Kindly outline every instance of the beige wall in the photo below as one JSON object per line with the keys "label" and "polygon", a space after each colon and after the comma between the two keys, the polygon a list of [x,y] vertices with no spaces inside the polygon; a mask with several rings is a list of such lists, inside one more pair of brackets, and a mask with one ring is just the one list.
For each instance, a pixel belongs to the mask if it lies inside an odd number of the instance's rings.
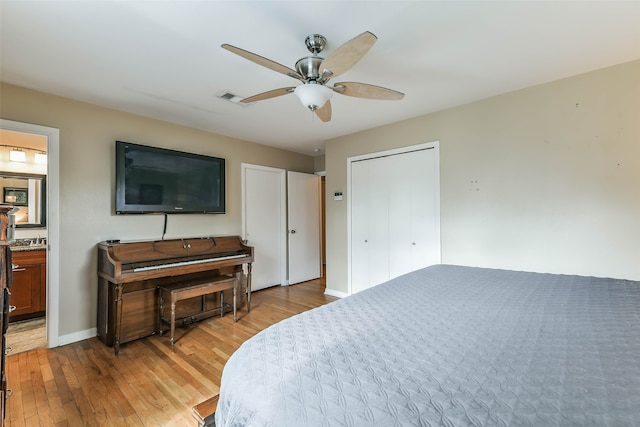
{"label": "beige wall", "polygon": [[[163,216],[117,216],[113,213],[114,141],[118,139],[227,158],[228,214],[169,216],[167,238],[208,234],[241,234],[240,163],[245,162],[305,172],[326,169],[327,219],[327,287],[338,292],[347,292],[347,157],[430,141],[440,141],[442,252],[442,262],[514,269],[619,277],[640,280],[640,70],[640,60],[516,92],[329,141],[323,165],[313,158],[4,84],[0,85],[0,118],[60,128],[60,209],[61,213],[60,272],[60,336],[95,328],[96,306],[96,243],[108,238],[133,239],[152,239],[161,237]],[[333,191],[343,191],[345,201],[333,201]]]}
{"label": "beige wall", "polygon": [[97,284],[96,244],[106,239],[134,240],[139,239],[159,239],[162,235],[163,215],[114,215],[114,140],[121,140],[221,157],[227,160],[227,215],[170,215],[168,221],[167,238],[241,233],[241,189],[240,164],[244,162],[310,173],[314,173],[314,158],[129,114],[9,85],[3,83],[0,87],[0,116],[5,119],[51,127],[60,129],[60,309],[59,330],[61,336],[91,329],[96,326]]}
{"label": "beige wall", "polygon": [[[347,293],[347,157],[430,141],[440,141],[442,258],[443,263],[546,272],[614,277],[640,280],[640,60],[534,87],[394,124],[331,140],[326,145],[327,241],[327,289]],[[344,201],[333,201],[332,193],[341,190],[346,197]]]}
{"label": "beige wall", "polygon": [[314,168],[316,172],[324,172],[325,170],[325,158],[323,155],[319,156],[314,157]]}

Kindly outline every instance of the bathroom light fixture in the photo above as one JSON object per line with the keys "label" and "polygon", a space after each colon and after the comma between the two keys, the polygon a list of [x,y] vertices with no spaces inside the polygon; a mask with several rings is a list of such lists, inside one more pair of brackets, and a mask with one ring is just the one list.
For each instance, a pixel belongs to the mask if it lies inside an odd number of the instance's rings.
{"label": "bathroom light fixture", "polygon": [[26,160],[26,153],[16,148],[17,149],[12,149],[10,152],[10,161],[19,162],[25,162]]}
{"label": "bathroom light fixture", "polygon": [[[14,145],[10,145],[0,144],[0,148],[2,148],[2,152],[6,152],[5,149],[9,150],[9,160],[15,162],[27,163],[27,153],[34,152],[33,163],[38,164],[47,165],[47,152],[39,148],[23,147]],[[29,157],[29,162],[32,163],[31,157]],[[6,154],[2,154],[3,156]]]}
{"label": "bathroom light fixture", "polygon": [[46,165],[47,163],[47,154],[45,153],[36,153],[35,156],[35,163],[39,164],[43,164]]}
{"label": "bathroom light fixture", "polygon": [[323,85],[311,82],[296,87],[294,91],[295,95],[299,98],[303,105],[312,111],[322,108],[328,100],[332,97],[333,91],[329,88]]}

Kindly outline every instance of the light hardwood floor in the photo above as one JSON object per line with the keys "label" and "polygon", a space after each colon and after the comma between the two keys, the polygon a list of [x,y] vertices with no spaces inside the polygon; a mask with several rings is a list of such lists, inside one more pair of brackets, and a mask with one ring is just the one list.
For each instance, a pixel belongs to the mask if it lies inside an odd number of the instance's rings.
{"label": "light hardwood floor", "polygon": [[12,350],[7,354],[17,354],[22,352],[40,348],[47,348],[46,329],[46,319],[43,317],[40,318],[10,323],[6,333],[6,346]]}
{"label": "light hardwood floor", "polygon": [[7,401],[6,426],[193,426],[198,425],[192,415],[192,407],[218,393],[223,366],[229,357],[244,341],[270,325],[293,315],[335,300],[335,298],[324,295],[324,280],[317,280],[286,287],[276,287],[252,293],[252,312],[247,314],[245,306],[238,314],[238,322],[234,324],[231,314],[221,318],[212,318],[176,330],[176,345],[171,347],[168,336],[154,336],[124,344],[116,357],[112,349],[95,338],[48,350],[38,349],[7,357],[7,386],[14,391]]}

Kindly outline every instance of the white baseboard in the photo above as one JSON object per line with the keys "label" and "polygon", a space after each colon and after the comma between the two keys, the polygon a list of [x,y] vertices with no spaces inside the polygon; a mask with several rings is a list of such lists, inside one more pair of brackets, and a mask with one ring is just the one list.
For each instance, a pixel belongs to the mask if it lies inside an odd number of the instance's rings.
{"label": "white baseboard", "polygon": [[325,288],[325,290],[324,294],[327,295],[339,298],[343,298],[348,296],[348,293],[343,292],[334,290],[332,289]]}
{"label": "white baseboard", "polygon": [[91,338],[97,337],[97,328],[94,327],[90,329],[82,331],[75,332],[70,334],[59,336],[58,343],[59,346],[65,345],[80,341]]}

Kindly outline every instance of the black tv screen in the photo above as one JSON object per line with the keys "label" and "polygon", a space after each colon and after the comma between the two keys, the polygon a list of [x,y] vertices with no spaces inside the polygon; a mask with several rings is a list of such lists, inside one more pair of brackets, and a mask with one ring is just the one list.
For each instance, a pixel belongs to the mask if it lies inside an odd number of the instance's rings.
{"label": "black tv screen", "polygon": [[120,141],[116,141],[116,214],[166,213],[225,213],[225,159],[153,147]]}

